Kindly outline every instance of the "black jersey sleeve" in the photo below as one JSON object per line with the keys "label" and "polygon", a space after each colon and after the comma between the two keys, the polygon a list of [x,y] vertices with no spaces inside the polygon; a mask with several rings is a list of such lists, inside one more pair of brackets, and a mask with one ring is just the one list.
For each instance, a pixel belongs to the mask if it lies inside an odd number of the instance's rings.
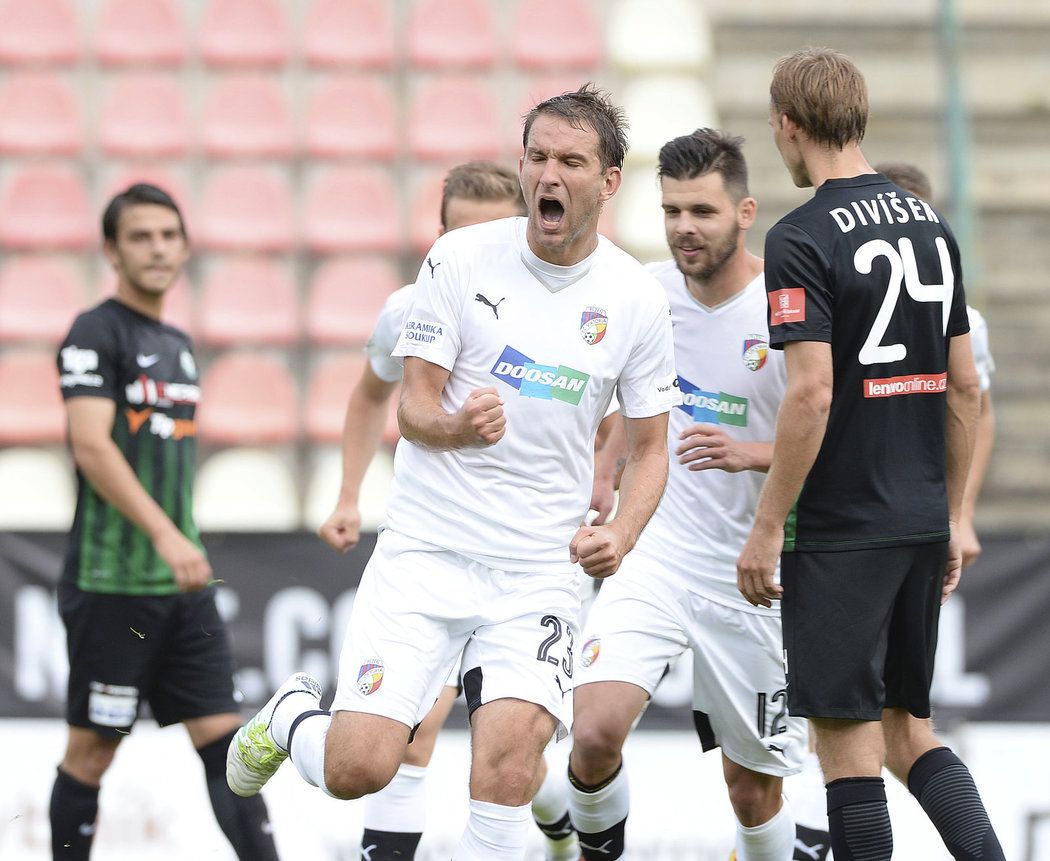
{"label": "black jersey sleeve", "polygon": [[771,347],[781,349],[786,341],[810,341],[831,342],[833,321],[833,299],[830,287],[830,273],[824,255],[813,238],[805,231],[793,224],[782,222],[774,226],[767,235],[765,245],[765,282],[768,299],[768,318]]}
{"label": "black jersey sleeve", "polygon": [[118,368],[116,358],[116,341],[115,334],[105,317],[98,313],[88,312],[78,316],[57,354],[60,388],[64,399],[82,396],[102,397],[118,401]]}

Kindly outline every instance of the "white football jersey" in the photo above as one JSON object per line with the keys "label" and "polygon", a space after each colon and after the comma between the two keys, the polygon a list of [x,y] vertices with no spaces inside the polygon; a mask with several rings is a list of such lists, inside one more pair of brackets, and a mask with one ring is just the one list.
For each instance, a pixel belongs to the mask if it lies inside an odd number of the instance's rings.
{"label": "white football jersey", "polygon": [[596,429],[617,391],[624,416],[639,418],[662,414],[678,403],[670,315],[665,293],[641,264],[601,236],[592,255],[572,267],[552,266],[534,255],[526,242],[526,218],[516,217],[458,229],[439,238],[420,269],[415,296],[393,355],[419,357],[451,371],[442,394],[442,408],[454,414],[474,389],[495,387],[503,399],[507,425],[505,436],[493,446],[431,452],[403,439],[398,443],[387,525],[398,532],[462,554],[498,569],[524,571],[547,565],[568,565],[568,543],[588,512],[593,476],[593,442]]}
{"label": "white football jersey", "polygon": [[406,314],[411,306],[415,291],[413,285],[407,285],[389,295],[378,317],[371,336],[365,347],[372,370],[382,380],[389,383],[401,382],[403,374],[402,361],[391,355],[396,345],[401,332]]}
{"label": "white football jersey", "polygon": [[737,590],[736,562],[749,534],[765,474],[754,471],[731,473],[716,469],[692,472],[674,455],[682,431],[696,423],[714,424],[737,441],[773,442],[776,418],[787,384],[782,352],[768,349],[767,306],[763,275],[756,278],[741,292],[715,308],[707,308],[694,299],[673,259],[648,266],[667,291],[672,316],[677,371],[683,402],[671,411],[669,422],[670,469],[664,496],[633,552],[647,554],[657,563],[653,568],[665,570],[679,588],[746,611],[766,613],[779,611],[752,607]]}
{"label": "white football jersey", "polygon": [[967,305],[967,310],[970,327],[971,343],[974,359],[980,382],[980,388],[983,393],[991,389],[991,375],[995,370],[995,363],[990,351],[988,327],[984,317],[974,308]]}

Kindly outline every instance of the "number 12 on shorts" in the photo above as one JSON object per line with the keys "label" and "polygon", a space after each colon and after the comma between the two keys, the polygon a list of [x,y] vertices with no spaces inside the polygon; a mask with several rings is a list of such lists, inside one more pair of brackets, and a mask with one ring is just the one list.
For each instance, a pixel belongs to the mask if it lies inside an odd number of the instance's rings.
{"label": "number 12 on shorts", "polygon": [[[756,726],[759,737],[763,738],[787,732],[787,727],[784,722],[787,715],[787,704],[786,689],[780,689],[770,696],[765,692],[756,692]],[[779,707],[774,713],[771,721],[767,723],[767,716],[772,704],[772,708],[777,708],[776,704],[779,703]]]}
{"label": "number 12 on shorts", "polygon": [[[558,617],[551,614],[543,615],[540,621],[541,627],[550,629],[550,633],[539,645],[536,656],[538,661],[549,663],[555,666],[560,666],[562,670],[570,680],[573,676],[574,635],[570,627],[567,631],[565,624]],[[565,657],[561,659],[554,655],[549,654],[551,650],[562,638],[566,634],[568,640],[565,651]]]}

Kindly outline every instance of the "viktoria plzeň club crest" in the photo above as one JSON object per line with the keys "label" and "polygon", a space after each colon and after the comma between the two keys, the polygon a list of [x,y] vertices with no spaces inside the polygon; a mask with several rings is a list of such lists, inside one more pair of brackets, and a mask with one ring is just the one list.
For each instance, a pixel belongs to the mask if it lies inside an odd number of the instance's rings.
{"label": "viktoria plze\u0148 club crest", "polygon": [[585,342],[589,345],[594,345],[601,341],[605,334],[608,326],[608,316],[604,309],[593,306],[587,306],[582,313],[580,332]]}
{"label": "viktoria plze\u0148 club crest", "polygon": [[377,691],[381,686],[385,670],[383,660],[376,658],[372,658],[361,666],[357,682],[358,691],[363,695],[367,696]]}
{"label": "viktoria plze\u0148 club crest", "polygon": [[760,334],[749,334],[744,338],[742,354],[745,366],[752,371],[756,371],[763,367],[766,361],[769,348],[767,339]]}

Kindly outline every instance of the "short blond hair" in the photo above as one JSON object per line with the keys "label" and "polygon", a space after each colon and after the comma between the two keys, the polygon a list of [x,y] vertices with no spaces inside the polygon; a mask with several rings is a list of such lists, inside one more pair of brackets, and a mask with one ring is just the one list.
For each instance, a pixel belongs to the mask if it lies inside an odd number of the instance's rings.
{"label": "short blond hair", "polygon": [[814,142],[836,146],[841,149],[851,142],[861,142],[865,132],[869,109],[866,83],[858,68],[846,55],[828,48],[807,48],[783,58],[776,64],[770,88],[771,103],[775,114],[785,114]]}
{"label": "short blond hair", "polygon": [[494,162],[477,160],[465,163],[452,168],[447,174],[444,182],[440,213],[442,227],[447,229],[447,209],[449,201],[454,198],[476,201],[500,201],[505,200],[516,203],[522,215],[527,214],[518,176],[513,170]]}

